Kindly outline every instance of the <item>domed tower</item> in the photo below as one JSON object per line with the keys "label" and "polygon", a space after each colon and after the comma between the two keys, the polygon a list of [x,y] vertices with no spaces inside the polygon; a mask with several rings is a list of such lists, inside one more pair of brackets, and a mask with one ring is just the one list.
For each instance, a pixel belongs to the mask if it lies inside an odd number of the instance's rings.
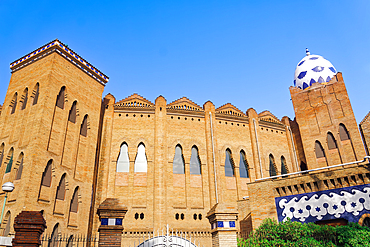
{"label": "domed tower", "polygon": [[363,159],[365,152],[357,125],[343,79],[342,74],[337,72],[333,65],[327,60],[321,56],[317,55],[311,55],[306,48],[306,55],[298,64],[295,71],[294,80],[294,86],[289,87],[296,117],[295,121],[298,126],[299,132],[301,142],[298,146],[303,150],[297,150],[301,158],[301,169],[310,169],[350,162]]}

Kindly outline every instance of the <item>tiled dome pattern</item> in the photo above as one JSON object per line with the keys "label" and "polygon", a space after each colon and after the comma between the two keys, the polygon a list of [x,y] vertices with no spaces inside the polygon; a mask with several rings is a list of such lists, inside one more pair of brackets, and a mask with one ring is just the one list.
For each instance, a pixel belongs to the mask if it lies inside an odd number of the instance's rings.
{"label": "tiled dome pattern", "polygon": [[301,60],[298,64],[295,71],[294,80],[294,86],[301,89],[305,89],[309,87],[314,83],[318,82],[321,83],[329,82],[337,72],[333,65],[327,60],[321,56],[317,55],[308,55]]}

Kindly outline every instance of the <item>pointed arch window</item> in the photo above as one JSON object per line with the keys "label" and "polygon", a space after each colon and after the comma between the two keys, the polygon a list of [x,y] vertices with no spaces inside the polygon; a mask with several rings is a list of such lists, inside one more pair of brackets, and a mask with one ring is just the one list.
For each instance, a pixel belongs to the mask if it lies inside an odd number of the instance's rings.
{"label": "pointed arch window", "polygon": [[10,158],[6,168],[5,173],[7,173],[11,172],[11,170],[13,162],[13,155],[14,151],[13,148],[11,148],[10,153]]}
{"label": "pointed arch window", "polygon": [[5,227],[3,234],[4,237],[7,237],[8,236],[10,232],[11,218],[11,213],[9,210],[6,214],[4,221],[5,221],[4,223],[6,224]]}
{"label": "pointed arch window", "polygon": [[62,109],[64,109],[65,97],[65,86],[63,86],[60,91],[57,97],[56,104],[56,106]]}
{"label": "pointed arch window", "polygon": [[21,110],[24,110],[26,108],[28,99],[28,88],[26,88],[24,94],[23,101],[22,105]]}
{"label": "pointed arch window", "polygon": [[350,140],[350,136],[348,131],[344,124],[340,124],[339,127],[339,132],[341,141]]}
{"label": "pointed arch window", "polygon": [[271,178],[271,176],[275,176],[277,175],[277,171],[275,162],[274,158],[272,154],[270,154],[269,157],[269,174]]}
{"label": "pointed arch window", "polygon": [[52,247],[57,246],[58,237],[59,233],[59,223],[56,223],[54,227],[51,235],[50,238],[49,242],[48,247]]}
{"label": "pointed arch window", "polygon": [[16,108],[17,104],[17,93],[15,93],[15,94],[12,101],[13,105],[12,103],[11,114],[15,113]]}
{"label": "pointed arch window", "polygon": [[22,152],[21,156],[20,165],[19,163],[18,169],[15,180],[20,180],[22,175],[23,168],[23,164],[24,156]]}
{"label": "pointed arch window", "polygon": [[175,154],[173,162],[173,173],[176,174],[185,174],[185,164],[183,156],[182,149],[181,145],[177,145],[175,148]]}
{"label": "pointed arch window", "polygon": [[128,152],[128,145],[124,142],[121,146],[119,155],[117,161],[116,172],[129,172],[129,166],[130,164]]}
{"label": "pointed arch window", "polygon": [[193,146],[191,150],[190,168],[190,174],[195,175],[201,175],[201,165],[199,156],[198,152],[198,148],[195,146]]}
{"label": "pointed arch window", "polygon": [[65,198],[66,187],[65,182],[65,178],[66,174],[63,174],[62,178],[61,179],[57,188],[56,199],[60,200],[64,200]]}
{"label": "pointed arch window", "polygon": [[289,171],[286,164],[286,160],[284,156],[281,156],[281,172],[282,176],[284,174],[288,174],[289,172]]}
{"label": "pointed arch window", "polygon": [[36,105],[38,101],[39,95],[39,83],[37,83],[34,90],[34,96],[32,105]]}
{"label": "pointed arch window", "polygon": [[232,159],[232,155],[230,149],[226,149],[225,154],[225,176],[230,177],[234,177],[235,175],[234,167],[234,163]]}
{"label": "pointed arch window", "polygon": [[70,211],[71,212],[77,213],[78,211],[78,192],[79,188],[78,186],[75,190],[71,200]]}
{"label": "pointed arch window", "polygon": [[0,148],[0,168],[2,165],[4,154],[4,143],[3,143]]}
{"label": "pointed arch window", "polygon": [[143,143],[140,143],[137,150],[137,153],[134,166],[134,172],[147,172],[147,160],[145,151],[145,147]]}
{"label": "pointed arch window", "polygon": [[85,136],[83,137],[87,137],[87,129],[88,131],[87,124],[87,119],[88,115],[85,115],[85,116],[81,125],[80,131],[80,135]]}
{"label": "pointed arch window", "polygon": [[49,160],[45,169],[42,175],[42,180],[41,185],[44,186],[49,187],[51,186],[52,176],[52,160]]}
{"label": "pointed arch window", "polygon": [[316,158],[320,158],[325,157],[325,152],[320,142],[318,141],[316,141],[315,144],[315,148]]}
{"label": "pointed arch window", "polygon": [[328,132],[327,137],[327,142],[329,151],[330,150],[336,149],[338,148],[337,145],[336,141],[332,133]]}
{"label": "pointed arch window", "polygon": [[76,109],[77,101],[74,101],[70,110],[69,113],[68,121],[73,122],[71,123],[76,123],[76,119],[77,111]]}
{"label": "pointed arch window", "polygon": [[239,167],[240,177],[243,178],[249,178],[249,169],[248,164],[246,158],[245,152],[242,149],[240,152],[240,158]]}

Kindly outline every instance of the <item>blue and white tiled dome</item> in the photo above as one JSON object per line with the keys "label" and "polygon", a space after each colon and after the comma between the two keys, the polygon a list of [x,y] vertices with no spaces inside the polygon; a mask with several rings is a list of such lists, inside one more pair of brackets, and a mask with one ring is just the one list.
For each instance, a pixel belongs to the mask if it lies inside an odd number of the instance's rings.
{"label": "blue and white tiled dome", "polygon": [[307,56],[302,59],[298,64],[295,71],[294,80],[294,86],[301,89],[305,89],[309,87],[314,83],[318,82],[323,83],[329,82],[337,72],[333,65],[327,60],[321,56],[317,55],[311,55],[306,48]]}

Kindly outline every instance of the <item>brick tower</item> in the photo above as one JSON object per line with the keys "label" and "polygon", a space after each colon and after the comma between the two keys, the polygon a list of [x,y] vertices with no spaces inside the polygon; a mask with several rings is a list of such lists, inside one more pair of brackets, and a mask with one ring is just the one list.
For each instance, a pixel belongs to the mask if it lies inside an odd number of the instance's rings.
{"label": "brick tower", "polygon": [[[340,164],[364,159],[365,152],[352,108],[341,73],[337,73],[331,63],[320,56],[316,55],[309,54],[298,64],[295,76],[295,87],[290,87],[290,91],[296,117],[295,121],[299,128],[302,145],[296,145],[304,149],[297,152],[305,154],[300,156],[300,160],[301,170],[309,169]],[[292,129],[297,129],[297,126],[292,126]]]}
{"label": "brick tower", "polygon": [[3,230],[12,229],[9,225],[22,210],[38,210],[43,209],[45,219],[48,223],[48,232],[55,234],[62,231],[66,232],[83,233],[87,232],[92,193],[91,189],[94,173],[96,148],[103,90],[108,78],[98,70],[58,40],[54,40],[10,64],[12,74],[2,110],[0,120],[0,162],[1,184],[10,181],[14,183],[16,189],[10,194],[6,207],[6,214],[2,226]]}

